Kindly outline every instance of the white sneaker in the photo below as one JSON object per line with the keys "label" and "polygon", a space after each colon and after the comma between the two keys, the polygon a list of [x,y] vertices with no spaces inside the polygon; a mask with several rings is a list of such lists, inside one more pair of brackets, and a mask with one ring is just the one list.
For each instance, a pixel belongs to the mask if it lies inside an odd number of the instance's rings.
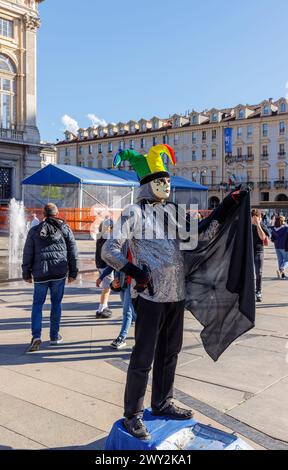
{"label": "white sneaker", "polygon": [[58,333],[58,338],[55,340],[50,340],[50,345],[57,345],[62,343],[63,341],[63,339],[61,335],[59,334]]}

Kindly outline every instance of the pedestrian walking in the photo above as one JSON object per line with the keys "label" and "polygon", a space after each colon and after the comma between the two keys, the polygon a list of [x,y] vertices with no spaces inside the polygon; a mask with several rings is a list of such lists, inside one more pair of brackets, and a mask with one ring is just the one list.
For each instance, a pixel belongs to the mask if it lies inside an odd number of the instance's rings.
{"label": "pedestrian walking", "polygon": [[[126,338],[130,329],[132,322],[136,320],[136,315],[132,301],[131,294],[131,277],[122,272],[118,272],[116,271],[114,275],[114,279],[111,284],[111,290],[115,292],[119,292],[120,294],[123,309],[122,314],[122,323],[121,328],[119,334],[116,339],[112,340],[111,347],[115,349],[121,349],[126,347]],[[96,282],[96,286],[100,286],[104,278],[110,274],[114,269],[108,266]],[[128,248],[128,244],[124,245],[123,253],[127,258],[127,262],[132,262],[132,257],[131,252]]]}
{"label": "pedestrian walking", "polygon": [[[102,248],[113,228],[113,220],[108,218],[99,224],[99,231],[97,235],[96,244],[95,260],[96,266],[101,276],[108,265],[102,258],[101,251],[102,253]],[[96,311],[96,318],[110,318],[112,315],[112,310],[110,309],[108,304],[110,292],[110,285],[114,278],[113,275],[113,270],[111,270],[110,274],[103,277],[102,286],[102,290],[100,296],[100,300],[99,305]],[[100,284],[96,280],[96,287],[100,287]]]}
{"label": "pedestrian walking", "polygon": [[264,259],[264,243],[269,237],[269,232],[267,228],[263,223],[261,219],[261,212],[257,209],[253,209],[251,212],[252,232],[253,236],[254,260],[255,271],[256,275],[256,302],[262,302],[262,278]]}
{"label": "pedestrian walking", "polygon": [[284,216],[276,217],[275,224],[272,230],[272,235],[271,239],[275,246],[276,253],[278,261],[278,266],[277,275],[279,279],[287,279],[285,271],[288,267],[288,225],[286,225]]}
{"label": "pedestrian walking", "polygon": [[270,224],[269,224],[271,228],[273,228],[275,224],[276,215],[273,213],[270,220]]}
{"label": "pedestrian walking", "polygon": [[50,345],[57,345],[63,341],[62,337],[59,333],[61,317],[61,303],[63,298],[66,279],[68,276],[68,284],[76,280],[78,271],[78,259],[77,248],[74,236],[69,226],[62,220],[58,218],[58,209],[56,205],[49,203],[44,208],[43,214],[44,218],[43,222],[31,228],[28,234],[23,253],[22,275],[25,282],[34,283],[34,293],[32,311],[32,339],[27,352],[33,352],[39,350],[41,345],[42,321],[42,312],[48,291],[49,289],[51,300],[50,331]]}

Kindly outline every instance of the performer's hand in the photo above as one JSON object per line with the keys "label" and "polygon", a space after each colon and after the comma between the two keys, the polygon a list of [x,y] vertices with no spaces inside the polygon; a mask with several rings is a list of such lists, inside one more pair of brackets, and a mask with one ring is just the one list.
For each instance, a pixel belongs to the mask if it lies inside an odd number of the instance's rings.
{"label": "performer's hand", "polygon": [[136,278],[136,284],[134,288],[138,293],[144,292],[143,291],[147,288],[148,288],[151,283],[151,274],[149,269],[148,269],[146,265]]}
{"label": "performer's hand", "polygon": [[244,198],[248,195],[251,190],[251,188],[240,189],[240,188],[235,191],[231,193],[231,196],[234,201],[238,203]]}
{"label": "performer's hand", "polygon": [[76,279],[72,277],[69,277],[68,280],[68,284],[70,284],[76,281]]}
{"label": "performer's hand", "polygon": [[129,276],[136,280],[136,284],[134,288],[137,292],[143,292],[147,287],[151,286],[152,283],[151,274],[147,266],[146,266],[142,269],[136,266],[129,262],[120,270]]}
{"label": "performer's hand", "polygon": [[96,281],[96,287],[98,287],[99,288],[102,282],[102,281],[99,277]]}
{"label": "performer's hand", "polygon": [[114,279],[111,284],[113,289],[118,289],[122,286],[120,284],[120,280],[118,279]]}
{"label": "performer's hand", "polygon": [[33,280],[32,282],[32,278],[28,279],[24,279],[24,282],[31,284],[32,284]]}
{"label": "performer's hand", "polygon": [[148,286],[150,281],[150,278],[148,277],[144,277],[142,281],[136,281],[136,285],[135,285],[134,289],[139,293],[143,292]]}

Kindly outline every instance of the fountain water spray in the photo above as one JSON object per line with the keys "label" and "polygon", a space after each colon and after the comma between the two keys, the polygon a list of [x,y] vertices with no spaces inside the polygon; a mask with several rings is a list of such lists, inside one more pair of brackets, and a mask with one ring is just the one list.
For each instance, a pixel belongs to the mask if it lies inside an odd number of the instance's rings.
{"label": "fountain water spray", "polygon": [[25,213],[24,203],[21,201],[16,201],[15,199],[11,199],[9,207],[9,273],[9,279],[21,276],[20,275],[20,267],[22,259],[24,245],[25,243],[28,231],[28,224],[26,220]]}

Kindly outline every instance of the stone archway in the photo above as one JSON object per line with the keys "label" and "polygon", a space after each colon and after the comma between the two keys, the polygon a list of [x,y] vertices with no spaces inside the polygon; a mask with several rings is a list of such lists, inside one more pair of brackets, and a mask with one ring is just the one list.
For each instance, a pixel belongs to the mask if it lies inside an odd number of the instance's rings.
{"label": "stone archway", "polygon": [[215,196],[212,196],[209,200],[209,209],[215,209],[219,206],[220,202],[219,198]]}
{"label": "stone archway", "polygon": [[276,196],[275,201],[278,202],[288,201],[288,196],[285,194],[280,194]]}

